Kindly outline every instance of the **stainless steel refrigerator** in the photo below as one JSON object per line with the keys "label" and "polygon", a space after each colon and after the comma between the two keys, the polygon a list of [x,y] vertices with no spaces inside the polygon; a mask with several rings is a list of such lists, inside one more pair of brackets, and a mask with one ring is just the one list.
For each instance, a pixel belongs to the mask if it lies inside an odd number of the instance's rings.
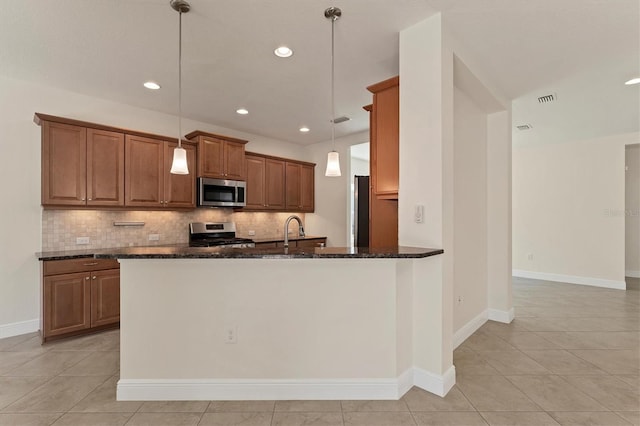
{"label": "stainless steel refrigerator", "polygon": [[356,174],[354,185],[354,246],[359,247],[369,247],[369,194],[370,180],[369,176],[357,176]]}

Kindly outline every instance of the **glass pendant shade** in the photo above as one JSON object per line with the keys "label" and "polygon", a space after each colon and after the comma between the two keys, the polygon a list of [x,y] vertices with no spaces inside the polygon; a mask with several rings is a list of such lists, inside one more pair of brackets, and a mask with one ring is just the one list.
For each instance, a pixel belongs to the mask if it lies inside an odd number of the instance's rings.
{"label": "glass pendant shade", "polygon": [[330,177],[337,177],[341,176],[341,173],[339,159],[339,153],[335,151],[328,152],[326,171],[325,172],[325,176]]}
{"label": "glass pendant shade", "polygon": [[185,175],[189,174],[188,166],[187,161],[187,153],[185,149],[181,147],[177,147],[174,149],[172,165],[170,172],[172,174],[178,174]]}

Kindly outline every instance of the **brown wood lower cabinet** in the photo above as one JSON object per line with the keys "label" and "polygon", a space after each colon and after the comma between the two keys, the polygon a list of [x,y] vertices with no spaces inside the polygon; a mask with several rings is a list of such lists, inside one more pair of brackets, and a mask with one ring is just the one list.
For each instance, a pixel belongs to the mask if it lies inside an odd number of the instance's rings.
{"label": "brown wood lower cabinet", "polygon": [[84,330],[90,328],[90,277],[86,272],[57,275],[44,278],[44,325],[43,334],[44,338]]}
{"label": "brown wood lower cabinet", "polygon": [[120,319],[120,276],[119,269],[108,270],[93,272],[91,282],[91,327],[96,327],[111,324],[118,323]]}
{"label": "brown wood lower cabinet", "polygon": [[[319,247],[322,245],[326,245],[326,238],[309,238],[302,240],[289,240],[289,247]],[[284,248],[284,241],[282,240],[277,241],[265,242],[259,242],[255,244],[256,248]]]}
{"label": "brown wood lower cabinet", "polygon": [[43,261],[42,296],[42,321],[41,328],[43,342],[51,339],[86,333],[108,328],[118,327],[120,318],[120,276],[119,265],[116,260],[83,258],[75,259]]}

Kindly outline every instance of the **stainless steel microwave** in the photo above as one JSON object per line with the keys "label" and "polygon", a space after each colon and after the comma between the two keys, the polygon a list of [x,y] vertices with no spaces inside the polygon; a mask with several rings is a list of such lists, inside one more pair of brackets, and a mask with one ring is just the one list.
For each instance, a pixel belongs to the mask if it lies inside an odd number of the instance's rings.
{"label": "stainless steel microwave", "polygon": [[198,207],[242,207],[246,206],[246,182],[241,181],[205,178],[201,177],[197,179]]}

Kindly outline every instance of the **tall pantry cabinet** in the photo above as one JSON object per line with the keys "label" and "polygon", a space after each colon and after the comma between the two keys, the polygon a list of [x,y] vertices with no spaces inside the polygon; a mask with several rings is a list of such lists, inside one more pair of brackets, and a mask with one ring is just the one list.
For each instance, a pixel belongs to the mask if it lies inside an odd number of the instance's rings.
{"label": "tall pantry cabinet", "polygon": [[396,247],[398,243],[398,198],[399,176],[399,77],[395,77],[367,87],[373,95],[373,104],[364,107],[370,114],[370,174],[369,247]]}

